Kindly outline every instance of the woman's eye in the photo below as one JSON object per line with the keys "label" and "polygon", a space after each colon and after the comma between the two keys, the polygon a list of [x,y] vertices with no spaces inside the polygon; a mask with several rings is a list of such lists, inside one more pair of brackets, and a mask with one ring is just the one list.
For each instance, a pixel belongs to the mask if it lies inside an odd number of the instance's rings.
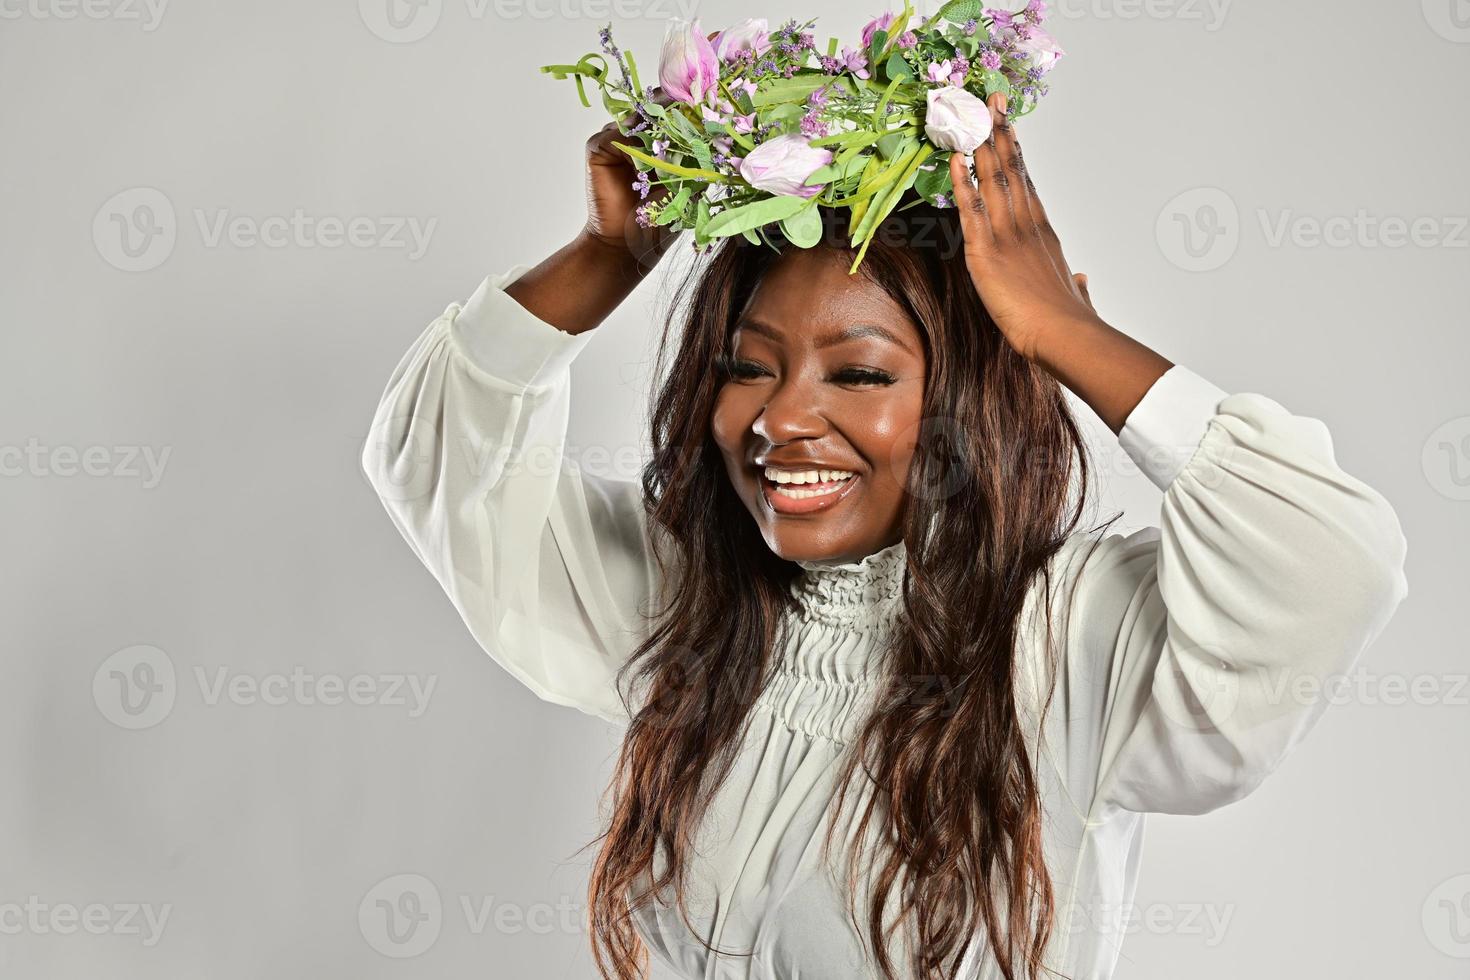
{"label": "woman's eye", "polygon": [[721,360],[723,371],[729,377],[735,379],[748,379],[760,376],[765,371],[759,365],[749,361],[725,358]]}
{"label": "woman's eye", "polygon": [[887,372],[876,369],[866,368],[847,368],[838,373],[837,378],[844,383],[883,385],[893,384],[897,379]]}

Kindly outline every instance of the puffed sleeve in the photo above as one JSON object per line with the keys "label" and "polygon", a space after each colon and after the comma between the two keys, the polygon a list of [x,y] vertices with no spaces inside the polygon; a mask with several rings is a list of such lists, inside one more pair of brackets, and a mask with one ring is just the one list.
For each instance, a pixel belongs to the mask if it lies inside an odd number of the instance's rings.
{"label": "puffed sleeve", "polygon": [[570,334],[538,319],[502,290],[527,269],[519,265],[506,274],[485,279],[465,304],[452,304],[414,342],[387,382],[362,454],[362,466],[394,524],[443,589],[476,640],[491,658],[539,697],[616,723],[628,720],[614,675],[646,633],[641,613],[657,578],[638,483],[581,467],[564,452],[570,401],[570,364],[596,331]]}
{"label": "puffed sleeve", "polygon": [[1128,533],[1081,532],[1072,536],[1055,557],[1053,623],[1061,642],[1056,667],[1048,748],[1079,811],[1096,820],[1118,810],[1196,815],[1238,800],[1260,784],[1314,725],[1328,702],[1318,694],[1334,675],[1348,670],[1384,628],[1408,590],[1403,568],[1407,546],[1397,516],[1384,497],[1338,467],[1327,426],[1258,393],[1228,393],[1178,364],[1151,386],[1119,432],[1119,445],[1163,493],[1159,525]]}

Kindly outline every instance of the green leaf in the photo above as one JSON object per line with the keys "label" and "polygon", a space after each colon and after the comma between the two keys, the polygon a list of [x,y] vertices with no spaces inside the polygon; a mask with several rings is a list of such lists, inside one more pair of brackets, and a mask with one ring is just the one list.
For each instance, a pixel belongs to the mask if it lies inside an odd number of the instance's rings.
{"label": "green leaf", "polygon": [[906,152],[917,141],[911,130],[900,130],[888,134],[876,141],[879,154],[888,161]]}
{"label": "green leaf", "polygon": [[630,156],[659,171],[677,176],[693,178],[708,182],[729,182],[728,177],[715,171],[690,168],[676,165],[650,155],[643,151],[614,141],[613,145],[621,149]]}
{"label": "green leaf", "polygon": [[710,219],[705,229],[706,236],[710,238],[724,237],[741,233],[748,229],[755,229],[765,224],[783,220],[809,204],[808,200],[794,195],[778,195],[741,206],[724,210]]}
{"label": "green leaf", "polygon": [[937,19],[958,23],[964,23],[972,19],[980,19],[983,8],[981,0],[952,0],[942,7],[936,16]]}
{"label": "green leaf", "polygon": [[680,219],[692,195],[691,187],[684,184],[657,220],[656,224],[662,226],[670,224]]}
{"label": "green leaf", "polygon": [[822,221],[816,204],[813,200],[808,206],[781,221],[781,229],[791,243],[801,248],[809,248],[814,246],[820,241],[822,233]]}
{"label": "green leaf", "polygon": [[952,154],[948,152],[937,154],[928,162],[935,164],[931,167],[927,164],[918,171],[914,184],[915,190],[925,198],[931,200],[938,194],[950,194],[953,190],[953,184],[948,162]]}
{"label": "green leaf", "polygon": [[998,91],[1004,93],[1009,97],[1011,90],[1010,82],[1002,72],[993,70],[984,70],[981,76],[981,80],[984,90],[986,99]]}
{"label": "green leaf", "polygon": [[905,78],[913,78],[915,74],[912,68],[899,52],[894,52],[887,60],[885,69],[890,79],[895,81]]}
{"label": "green leaf", "polygon": [[764,244],[762,237],[753,229],[748,229],[741,233],[751,243],[758,246]]}
{"label": "green leaf", "polygon": [[847,76],[831,76],[818,72],[803,72],[788,78],[777,78],[760,82],[761,87],[752,98],[752,106],[761,107],[787,103],[804,103],[811,93],[825,85],[833,84],[844,95],[855,95],[858,90]]}
{"label": "green leaf", "polygon": [[869,64],[877,64],[881,53],[887,44],[888,36],[888,31],[880,29],[874,32],[868,49],[867,56]]}

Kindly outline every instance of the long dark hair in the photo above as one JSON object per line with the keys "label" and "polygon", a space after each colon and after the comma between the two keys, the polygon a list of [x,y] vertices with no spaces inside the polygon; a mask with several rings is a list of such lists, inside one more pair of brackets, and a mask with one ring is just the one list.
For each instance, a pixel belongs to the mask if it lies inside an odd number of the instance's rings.
{"label": "long dark hair", "polygon": [[[1055,922],[1055,901],[1042,850],[1043,813],[1017,697],[1016,637],[1027,591],[1040,573],[1050,589],[1049,561],[1077,526],[1087,497],[1088,464],[1084,441],[1057,381],[1011,349],[986,312],[966,268],[957,212],[921,205],[892,214],[874,239],[859,271],[901,303],[925,339],[927,362],[921,435],[911,465],[903,528],[907,557],[902,616],[891,640],[885,684],[847,756],[824,847],[829,847],[854,774],[861,768],[873,788],[857,829],[861,841],[874,821],[886,845],[875,875],[866,932],[884,977],[897,980],[886,938],[904,921],[911,927],[907,977],[946,980],[957,974],[968,943],[981,929],[1006,980],[1036,977]],[[623,669],[619,684],[635,675],[643,693],[625,733],[612,782],[610,817],[588,887],[593,946],[598,969],[606,980],[643,978],[648,959],[631,914],[671,884],[687,922],[684,875],[698,822],[733,765],[750,708],[770,677],[792,598],[787,589],[799,568],[771,553],[731,485],[709,428],[735,321],[755,286],[781,253],[738,237],[725,240],[693,267],[663,332],[656,366],[662,381],[650,414],[652,455],[642,474],[642,490],[664,586],[649,634]],[[824,247],[848,254],[843,219],[824,208]],[[955,693],[948,698],[915,697],[910,678],[944,678]],[[895,889],[901,918],[885,925],[882,914]],[[848,887],[855,894],[860,854],[850,852]],[[636,888],[646,874],[653,888]]]}

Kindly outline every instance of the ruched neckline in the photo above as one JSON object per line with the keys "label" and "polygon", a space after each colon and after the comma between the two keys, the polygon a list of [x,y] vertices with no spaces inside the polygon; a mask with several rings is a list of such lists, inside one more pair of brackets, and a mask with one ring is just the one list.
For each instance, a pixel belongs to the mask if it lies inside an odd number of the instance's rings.
{"label": "ruched neckline", "polygon": [[904,542],[900,541],[856,560],[798,559],[794,562],[803,570],[791,584],[802,618],[861,631],[891,628],[902,610],[902,590],[907,558]]}

